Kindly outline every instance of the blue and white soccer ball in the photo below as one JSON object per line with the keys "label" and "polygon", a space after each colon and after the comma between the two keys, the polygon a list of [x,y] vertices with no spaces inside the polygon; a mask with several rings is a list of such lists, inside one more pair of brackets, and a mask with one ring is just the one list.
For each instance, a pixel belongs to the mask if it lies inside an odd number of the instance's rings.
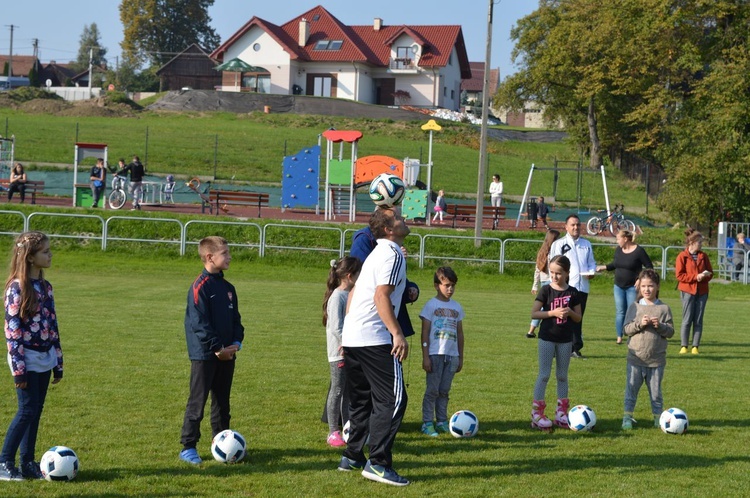
{"label": "blue and white soccer ball", "polygon": [[568,416],[570,429],[577,432],[582,432],[591,431],[596,424],[597,419],[594,411],[589,407],[585,405],[577,405],[570,409]]}
{"label": "blue and white soccer ball", "polygon": [[402,179],[395,175],[387,173],[382,173],[373,179],[369,188],[369,194],[374,203],[379,206],[392,207],[400,204],[404,197],[406,189],[405,183]]}
{"label": "blue and white soccer ball", "polygon": [[466,438],[475,436],[478,432],[479,422],[477,416],[472,412],[468,410],[460,410],[453,414],[449,422],[449,430],[452,435],[457,438]]}
{"label": "blue and white soccer ball", "polygon": [[672,434],[679,435],[687,432],[689,424],[688,418],[685,412],[678,408],[670,408],[662,413],[659,420],[659,424],[662,431],[667,434]]}
{"label": "blue and white soccer ball", "polygon": [[75,452],[70,448],[63,446],[54,446],[44,453],[40,461],[40,469],[45,479],[49,481],[69,481],[75,478],[79,469],[79,460]]}
{"label": "blue and white soccer ball", "polygon": [[244,457],[246,453],[246,441],[244,437],[237,432],[227,429],[217,434],[212,441],[211,450],[212,454],[217,461],[224,463],[235,463],[241,461]]}

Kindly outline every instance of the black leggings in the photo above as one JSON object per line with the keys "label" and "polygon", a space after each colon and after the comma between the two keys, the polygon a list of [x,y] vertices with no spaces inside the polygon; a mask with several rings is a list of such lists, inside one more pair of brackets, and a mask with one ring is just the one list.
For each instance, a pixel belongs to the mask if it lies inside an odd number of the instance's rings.
{"label": "black leggings", "polygon": [[20,194],[21,202],[24,202],[25,198],[25,188],[26,188],[24,183],[14,182],[9,185],[7,198],[9,202],[12,197],[14,192],[18,191]]}

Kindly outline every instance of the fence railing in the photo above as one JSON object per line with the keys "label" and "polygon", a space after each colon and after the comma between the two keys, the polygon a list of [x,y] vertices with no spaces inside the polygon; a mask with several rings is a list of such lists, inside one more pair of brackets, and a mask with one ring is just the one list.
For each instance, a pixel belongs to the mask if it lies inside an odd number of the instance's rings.
{"label": "fence railing", "polygon": [[[29,230],[42,230],[51,238],[101,241],[101,250],[106,251],[113,242],[177,245],[181,256],[185,256],[188,245],[195,245],[206,235],[220,233],[228,240],[230,246],[257,249],[259,257],[266,257],[267,250],[320,252],[342,257],[349,252],[351,236],[357,229],[324,226],[269,223],[262,225],[253,222],[235,221],[191,220],[184,223],[176,219],[139,217],[111,216],[106,219],[98,215],[36,212],[26,215],[22,212],[0,210],[0,235],[14,236]],[[475,248],[477,237],[467,236],[411,233],[405,242],[409,259],[416,261],[421,269],[431,260],[454,261],[497,265],[499,273],[505,273],[509,264],[534,265],[536,250],[540,244],[539,240],[511,238],[480,237],[481,245]],[[660,272],[663,279],[675,269],[670,263],[683,246],[641,245],[654,256],[658,252],[659,258],[652,257],[655,269]],[[734,266],[714,268],[714,273],[721,277],[735,279],[747,285],[750,280],[749,264],[750,253],[743,251],[744,265],[738,272]],[[127,226],[135,223],[151,226],[152,233],[159,235],[151,238],[128,236]],[[65,231],[66,219],[90,220],[84,232]],[[728,248],[702,247],[712,261],[719,261],[718,255]],[[602,258],[601,249],[616,249],[616,244],[592,243],[593,248],[600,248],[599,260],[611,261],[609,253]],[[460,246],[462,250],[460,255],[454,250]],[[60,221],[50,224],[50,217]]]}

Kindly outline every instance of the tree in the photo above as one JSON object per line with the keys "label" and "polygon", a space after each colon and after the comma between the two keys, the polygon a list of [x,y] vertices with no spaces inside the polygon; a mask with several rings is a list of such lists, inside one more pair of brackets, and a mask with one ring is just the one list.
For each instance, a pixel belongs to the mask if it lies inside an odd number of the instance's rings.
{"label": "tree", "polygon": [[214,0],[122,0],[119,8],[121,21],[124,27],[124,38],[121,44],[126,60],[136,68],[147,62],[153,66],[160,67],[192,43],[196,43],[210,51],[219,46],[220,38],[209,24],[211,20],[207,9],[214,4]]}
{"label": "tree", "polygon": [[94,65],[102,67],[106,66],[107,62],[106,55],[107,49],[101,46],[101,35],[95,22],[90,25],[85,25],[80,38],[78,53],[75,61],[72,65],[76,72],[80,72],[88,69],[90,60]]}

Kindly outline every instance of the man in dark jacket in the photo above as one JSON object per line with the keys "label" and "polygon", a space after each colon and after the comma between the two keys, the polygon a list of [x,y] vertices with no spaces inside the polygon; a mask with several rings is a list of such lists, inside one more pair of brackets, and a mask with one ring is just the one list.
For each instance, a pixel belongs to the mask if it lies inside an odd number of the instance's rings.
{"label": "man in dark jacket", "polygon": [[145,168],[140,161],[138,156],[133,156],[133,161],[115,174],[118,176],[122,176],[129,172],[130,174],[130,182],[129,191],[133,200],[133,206],[131,210],[137,210],[141,209],[140,203],[143,195],[143,178],[145,175]]}

